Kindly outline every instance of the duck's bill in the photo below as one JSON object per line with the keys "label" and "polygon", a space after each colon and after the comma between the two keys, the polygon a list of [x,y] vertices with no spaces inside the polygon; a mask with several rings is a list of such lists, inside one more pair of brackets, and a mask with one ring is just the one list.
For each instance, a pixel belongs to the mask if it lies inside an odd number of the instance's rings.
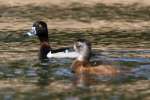
{"label": "duck's bill", "polygon": [[31,32],[27,32],[26,35],[31,36],[36,36]]}
{"label": "duck's bill", "polygon": [[31,31],[27,32],[26,34],[29,36],[35,36],[37,34],[36,29],[35,27],[32,27]]}
{"label": "duck's bill", "polygon": [[78,57],[79,54],[76,52],[63,52],[53,53],[49,52],[47,55],[48,58],[74,58]]}

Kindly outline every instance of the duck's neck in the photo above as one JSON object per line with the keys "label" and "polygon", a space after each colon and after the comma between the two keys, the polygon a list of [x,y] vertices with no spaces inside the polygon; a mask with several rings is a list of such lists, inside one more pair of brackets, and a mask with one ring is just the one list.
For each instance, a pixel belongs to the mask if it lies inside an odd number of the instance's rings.
{"label": "duck's neck", "polygon": [[41,42],[40,52],[39,57],[41,59],[47,59],[47,55],[48,53],[51,49],[50,45],[49,45],[48,41],[45,41]]}
{"label": "duck's neck", "polygon": [[90,54],[88,53],[84,53],[86,54],[79,54],[79,55],[76,59],[77,61],[84,62],[89,62],[90,58]]}
{"label": "duck's neck", "polygon": [[48,37],[39,37],[40,42],[43,43],[47,42],[48,43],[49,42]]}
{"label": "duck's neck", "polygon": [[40,32],[39,31],[37,35],[41,43],[42,42],[48,42],[49,40],[48,36],[48,32],[47,27],[46,29]]}

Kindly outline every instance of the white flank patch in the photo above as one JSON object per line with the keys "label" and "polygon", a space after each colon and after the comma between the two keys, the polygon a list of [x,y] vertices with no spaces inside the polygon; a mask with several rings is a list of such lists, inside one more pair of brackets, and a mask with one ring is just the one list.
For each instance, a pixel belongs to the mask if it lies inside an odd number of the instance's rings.
{"label": "white flank patch", "polygon": [[53,53],[49,52],[47,55],[48,58],[77,58],[79,54],[76,52],[63,52]]}

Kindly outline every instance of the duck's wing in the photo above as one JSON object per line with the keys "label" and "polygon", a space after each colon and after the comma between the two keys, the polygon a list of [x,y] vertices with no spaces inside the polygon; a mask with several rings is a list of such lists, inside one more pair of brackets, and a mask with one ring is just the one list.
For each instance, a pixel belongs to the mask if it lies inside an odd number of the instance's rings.
{"label": "duck's wing", "polygon": [[47,55],[48,58],[75,58],[79,55],[78,54],[77,52],[61,52],[53,53],[49,52]]}
{"label": "duck's wing", "polygon": [[48,58],[76,58],[78,55],[78,53],[74,51],[69,51],[69,49],[65,48],[60,48],[62,49],[57,49],[50,51],[47,55]]}
{"label": "duck's wing", "polygon": [[52,48],[51,53],[57,53],[62,52],[66,52],[69,51],[67,52],[72,51],[74,50],[68,47],[63,47],[65,48],[53,49]]}

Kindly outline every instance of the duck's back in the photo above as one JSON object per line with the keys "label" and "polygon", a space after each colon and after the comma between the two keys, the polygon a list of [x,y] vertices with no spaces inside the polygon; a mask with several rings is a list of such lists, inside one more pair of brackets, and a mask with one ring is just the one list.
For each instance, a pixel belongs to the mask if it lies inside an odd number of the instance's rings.
{"label": "duck's back", "polygon": [[84,67],[84,73],[96,75],[100,75],[109,76],[115,76],[119,74],[121,72],[120,69],[119,69],[114,66],[108,65],[100,65],[96,66],[92,66]]}

